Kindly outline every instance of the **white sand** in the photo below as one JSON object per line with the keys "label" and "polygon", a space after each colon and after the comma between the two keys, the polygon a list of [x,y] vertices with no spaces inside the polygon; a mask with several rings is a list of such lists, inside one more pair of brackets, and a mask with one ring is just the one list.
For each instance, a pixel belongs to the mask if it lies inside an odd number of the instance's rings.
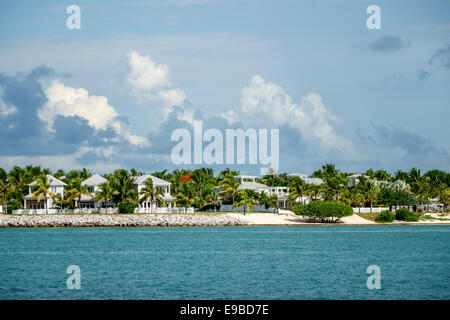
{"label": "white sand", "polygon": [[[301,217],[297,216],[294,214],[284,214],[262,213],[252,213],[244,215],[241,213],[228,213],[228,215],[238,218],[245,221],[250,224],[257,225],[288,225],[305,224]],[[359,224],[357,225],[366,224],[374,224],[375,222],[367,220],[355,214],[348,217],[343,218],[341,224]]]}
{"label": "white sand", "polygon": [[[319,223],[307,223],[300,217],[293,214],[285,214],[263,213],[252,213],[244,215],[241,213],[228,213],[229,216],[234,217],[253,225],[287,225],[310,224],[321,224]],[[378,223],[363,218],[356,214],[351,215],[353,216],[344,217],[339,224],[342,225],[369,225],[378,224]],[[394,221],[392,224],[450,224],[450,221],[440,220],[421,220],[417,222]],[[443,216],[439,216],[436,214],[426,214],[436,218],[444,218],[449,219],[450,215]]]}

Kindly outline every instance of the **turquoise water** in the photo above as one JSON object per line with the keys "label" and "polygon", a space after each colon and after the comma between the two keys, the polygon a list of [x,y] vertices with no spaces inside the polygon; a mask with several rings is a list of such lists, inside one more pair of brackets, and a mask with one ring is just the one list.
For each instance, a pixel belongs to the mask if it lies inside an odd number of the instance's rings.
{"label": "turquoise water", "polygon": [[[317,226],[311,227],[244,227],[162,228],[86,228],[0,229],[0,299],[450,299],[450,226]],[[381,270],[381,290],[369,290],[366,285],[367,275],[366,270],[369,265],[378,265]],[[81,270],[81,290],[69,290],[66,285],[68,265],[78,265]]]}

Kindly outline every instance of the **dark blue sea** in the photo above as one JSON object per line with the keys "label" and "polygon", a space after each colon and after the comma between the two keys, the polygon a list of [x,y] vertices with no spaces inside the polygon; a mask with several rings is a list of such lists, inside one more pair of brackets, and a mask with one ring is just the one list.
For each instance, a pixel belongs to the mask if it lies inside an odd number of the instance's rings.
{"label": "dark blue sea", "polygon": [[[68,228],[0,229],[0,299],[450,299],[450,226],[357,226],[247,227],[119,228]],[[379,267],[381,289],[369,290],[366,283],[368,277],[367,268],[373,264]],[[66,273],[69,265],[79,266],[80,289],[68,289],[67,280],[71,275]]]}

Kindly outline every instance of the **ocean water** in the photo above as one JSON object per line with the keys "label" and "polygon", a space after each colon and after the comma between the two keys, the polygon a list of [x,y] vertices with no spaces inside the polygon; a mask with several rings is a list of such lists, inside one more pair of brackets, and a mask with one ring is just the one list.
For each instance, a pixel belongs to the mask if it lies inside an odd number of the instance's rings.
{"label": "ocean water", "polygon": [[[450,226],[308,226],[304,227],[219,227],[149,228],[52,228],[30,229],[0,229],[0,299],[450,299]],[[367,289],[367,268],[370,264],[380,266],[381,290]],[[68,265],[79,265],[81,285],[80,290],[67,288]]]}

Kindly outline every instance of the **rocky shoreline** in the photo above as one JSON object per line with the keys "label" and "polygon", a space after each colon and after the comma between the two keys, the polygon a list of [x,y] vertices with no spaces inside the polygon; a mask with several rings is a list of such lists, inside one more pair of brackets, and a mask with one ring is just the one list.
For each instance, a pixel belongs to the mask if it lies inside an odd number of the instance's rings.
{"label": "rocky shoreline", "polygon": [[184,226],[231,226],[248,225],[248,222],[225,214],[215,215],[193,215],[171,214],[138,214],[116,215],[92,214],[82,214],[80,215],[0,215],[0,228],[27,228],[50,227],[155,227]]}

